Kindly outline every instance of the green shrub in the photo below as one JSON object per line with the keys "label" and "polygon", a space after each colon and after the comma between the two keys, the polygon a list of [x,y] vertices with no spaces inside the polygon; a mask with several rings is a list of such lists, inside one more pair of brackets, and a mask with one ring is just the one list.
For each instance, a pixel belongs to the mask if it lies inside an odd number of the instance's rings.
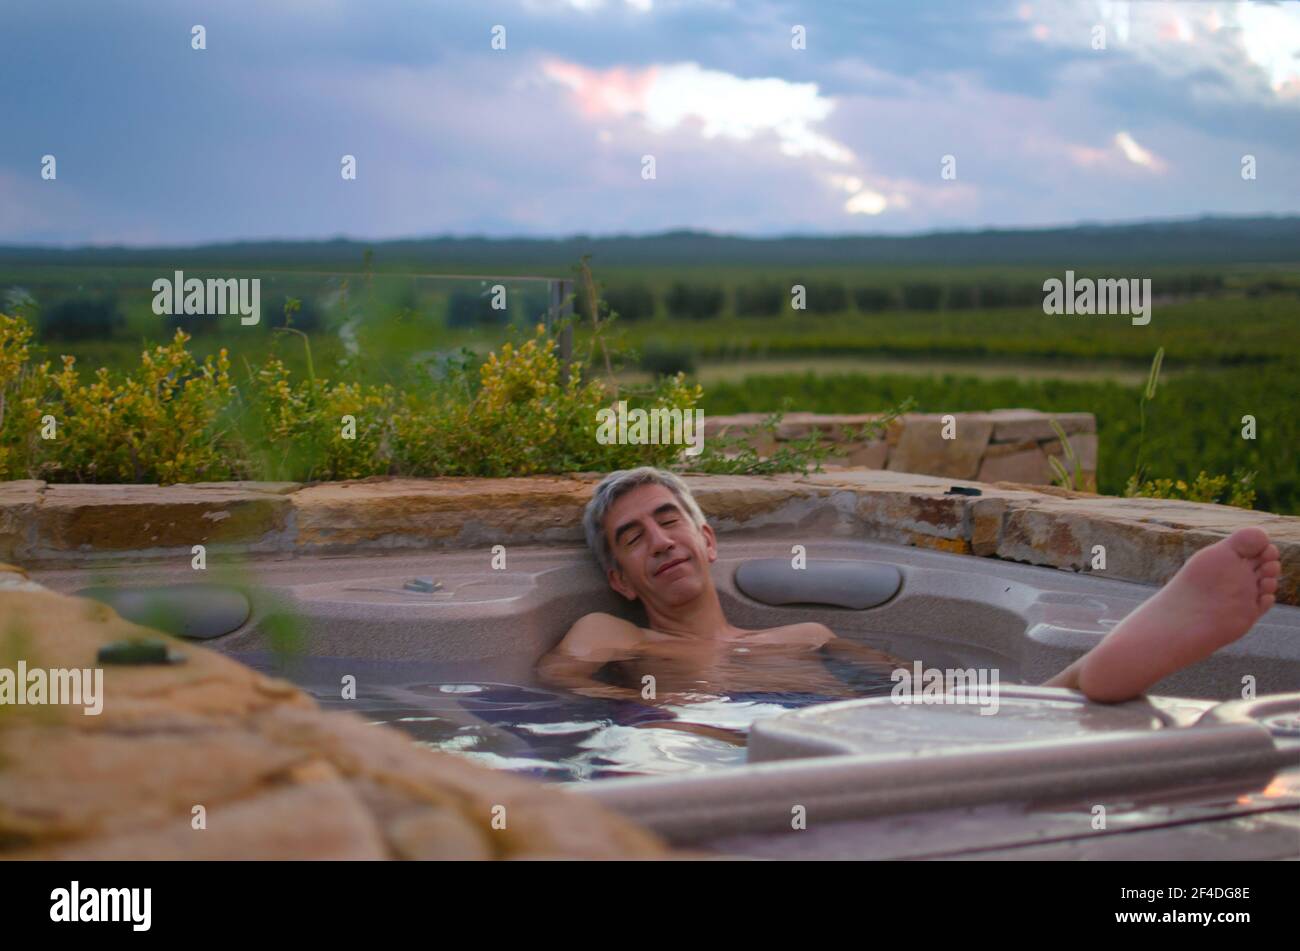
{"label": "green shrub", "polygon": [[1188,288],[1191,293],[1198,293],[1217,294],[1225,288],[1225,282],[1223,276],[1219,274],[1207,274],[1198,272],[1191,275],[1188,282]]}
{"label": "green shrub", "polygon": [[929,282],[917,282],[902,285],[902,301],[904,310],[935,310],[939,309],[943,294],[943,289],[941,285]]}
{"label": "green shrub", "polygon": [[1229,477],[1224,475],[1212,476],[1202,469],[1190,484],[1181,479],[1161,478],[1140,483],[1132,476],[1125,489],[1125,496],[1183,500],[1207,503],[1215,503],[1250,509],[1254,506],[1256,493],[1254,487],[1255,473],[1238,469]]}
{"label": "green shrub", "polygon": [[782,312],[788,290],[778,283],[770,282],[757,282],[737,286],[735,290],[735,302],[734,311],[737,316],[752,317],[777,316]]}
{"label": "green shrub", "polygon": [[[585,323],[590,321],[590,299],[583,283],[579,280],[575,287],[573,305],[575,315],[579,323]],[[603,317],[607,314],[605,310],[607,306],[603,300],[598,297],[596,302],[599,312],[598,316]]]}
{"label": "green shrub", "polygon": [[[73,357],[63,356],[61,371],[52,372],[49,363],[29,365],[30,330],[20,318],[0,318],[0,478],[42,478],[54,481],[151,482],[200,481],[237,477],[230,460],[239,453],[229,435],[218,427],[219,416],[234,394],[226,350],[199,363],[184,347],[189,337],[179,330],[171,343],[142,353],[140,366],[117,381],[102,367],[89,382],[81,382]],[[54,438],[43,438],[47,419],[52,417]]]}
{"label": "green shrub", "polygon": [[653,292],[645,284],[629,284],[610,288],[604,291],[604,300],[607,304],[609,311],[625,321],[639,321],[652,318],[655,314],[656,304]]}
{"label": "green shrub", "polygon": [[853,292],[853,298],[857,310],[863,313],[872,313],[886,311],[897,307],[897,297],[893,289],[882,287],[856,287]]}
{"label": "green shrub", "polygon": [[1246,287],[1246,297],[1251,298],[1258,298],[1267,297],[1294,289],[1285,281],[1277,277],[1253,282]]}
{"label": "green shrub", "polygon": [[[291,326],[305,332],[318,332],[324,329],[325,325],[324,315],[315,301],[309,297],[300,298],[283,295],[274,295],[263,303],[262,314],[269,315],[269,319],[263,320],[260,324],[271,329],[278,327]],[[292,301],[298,301],[297,307],[290,306]],[[292,317],[286,317],[287,313],[291,313]]]}
{"label": "green shrub", "polygon": [[979,290],[976,286],[969,284],[954,284],[948,286],[946,305],[949,310],[974,309],[979,303]]}
{"label": "green shrub", "polygon": [[721,313],[725,302],[725,294],[721,286],[713,285],[688,284],[683,282],[675,282],[671,287],[666,299],[666,305],[670,316],[700,320],[714,317]]}
{"label": "green shrub", "polygon": [[111,337],[125,325],[125,318],[118,309],[116,299],[111,295],[104,296],[67,298],[42,309],[39,324],[42,339],[76,340]]}
{"label": "green shrub", "polygon": [[815,281],[813,282],[802,282],[806,290],[806,311],[816,314],[827,314],[840,313],[848,309],[848,294],[844,284],[834,281]]}
{"label": "green shrub", "polygon": [[658,344],[653,344],[646,347],[638,361],[638,367],[657,376],[673,376],[679,373],[691,375],[696,372],[696,363],[693,353],[689,349]]}

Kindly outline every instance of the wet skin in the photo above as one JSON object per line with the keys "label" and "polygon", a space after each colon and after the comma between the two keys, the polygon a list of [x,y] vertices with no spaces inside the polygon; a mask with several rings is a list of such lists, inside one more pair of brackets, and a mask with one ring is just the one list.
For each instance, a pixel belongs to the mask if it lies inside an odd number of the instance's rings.
{"label": "wet skin", "polygon": [[[606,518],[606,533],[617,565],[606,574],[612,588],[627,599],[641,601],[651,624],[645,628],[609,614],[592,613],[576,622],[558,646],[542,659],[538,670],[545,681],[587,696],[665,703],[681,702],[740,691],[803,692],[849,697],[855,692],[827,669],[823,658],[830,656],[889,669],[906,662],[837,637],[824,624],[808,622],[755,630],[739,628],[725,620],[709,568],[717,557],[716,540],[711,526],[695,526],[669,489],[658,484],[638,487],[617,499]],[[610,664],[627,686],[613,686],[596,675]],[[654,677],[653,696],[641,689],[646,675]]]}

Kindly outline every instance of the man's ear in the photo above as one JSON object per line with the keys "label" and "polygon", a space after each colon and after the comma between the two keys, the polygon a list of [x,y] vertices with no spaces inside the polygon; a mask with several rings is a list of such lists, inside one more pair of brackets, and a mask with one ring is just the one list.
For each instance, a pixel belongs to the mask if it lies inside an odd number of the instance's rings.
{"label": "man's ear", "polygon": [[611,587],[618,593],[630,601],[635,601],[638,597],[636,592],[624,580],[621,570],[616,563],[615,567],[611,568],[607,570],[607,579]]}
{"label": "man's ear", "polygon": [[700,530],[705,540],[705,547],[709,563],[715,562],[717,557],[717,545],[715,532],[710,525],[706,521],[700,526]]}

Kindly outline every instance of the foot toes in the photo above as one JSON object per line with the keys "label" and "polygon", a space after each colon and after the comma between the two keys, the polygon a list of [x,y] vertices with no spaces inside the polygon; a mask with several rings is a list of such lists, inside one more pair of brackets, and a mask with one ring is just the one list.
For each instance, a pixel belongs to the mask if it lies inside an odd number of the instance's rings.
{"label": "foot toes", "polygon": [[1267,563],[1271,561],[1277,561],[1281,558],[1279,551],[1275,545],[1270,544],[1253,559],[1258,563]]}
{"label": "foot toes", "polygon": [[1273,606],[1276,600],[1275,595],[1271,594],[1265,594],[1260,596],[1258,601],[1259,609],[1262,614]]}
{"label": "foot toes", "polygon": [[1275,578],[1265,578],[1259,582],[1258,590],[1262,594],[1272,594],[1276,592],[1278,587],[1279,581]]}
{"label": "foot toes", "polygon": [[1267,535],[1262,529],[1255,527],[1241,528],[1231,534],[1227,540],[1235,552],[1243,558],[1252,559],[1257,557],[1269,547],[1269,540]]}
{"label": "foot toes", "polygon": [[1259,577],[1264,578],[1275,578],[1281,576],[1281,564],[1277,561],[1267,561],[1260,565],[1256,570]]}

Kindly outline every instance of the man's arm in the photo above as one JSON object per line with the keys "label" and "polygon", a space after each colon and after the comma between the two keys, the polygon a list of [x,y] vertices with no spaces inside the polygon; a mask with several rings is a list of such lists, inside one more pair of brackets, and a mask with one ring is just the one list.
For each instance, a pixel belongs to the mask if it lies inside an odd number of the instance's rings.
{"label": "man's arm", "polygon": [[613,686],[594,679],[596,672],[609,661],[625,658],[641,636],[636,626],[622,619],[603,613],[593,613],[580,618],[570,629],[560,643],[539,661],[538,674],[544,682],[586,696],[608,699],[642,700],[640,692],[631,688]]}
{"label": "man's arm", "polygon": [[910,668],[910,663],[883,652],[866,646],[845,638],[833,637],[822,646],[825,651],[849,661],[865,662],[881,665],[886,665],[892,668],[901,667]]}

